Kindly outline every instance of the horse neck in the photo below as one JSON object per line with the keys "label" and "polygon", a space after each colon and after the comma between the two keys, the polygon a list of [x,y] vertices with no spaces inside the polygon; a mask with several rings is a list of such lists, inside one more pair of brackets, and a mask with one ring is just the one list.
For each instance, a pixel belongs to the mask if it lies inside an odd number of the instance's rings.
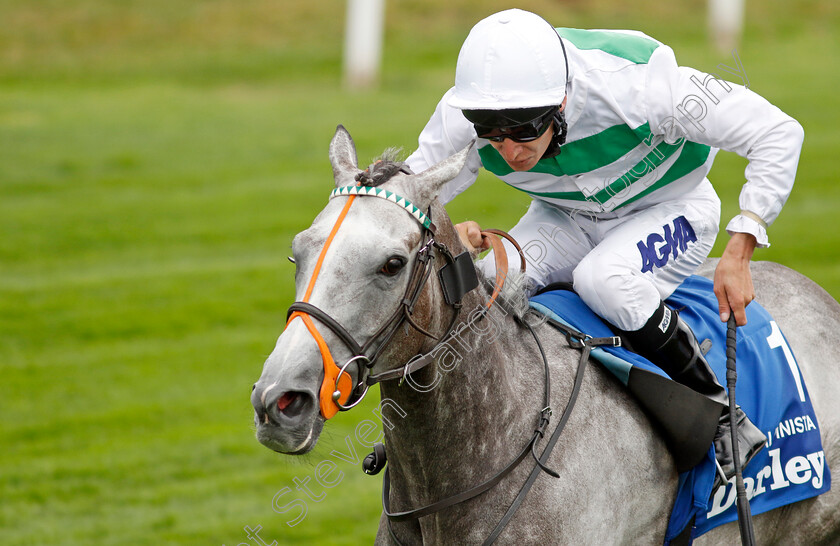
{"label": "horse neck", "polygon": [[[500,305],[494,304],[484,318],[479,318],[490,293],[482,286],[464,296],[456,327],[444,343],[427,341],[420,349],[417,338],[409,338],[404,330],[395,340],[398,361],[405,362],[407,349],[432,354],[435,362],[413,374],[400,385],[397,380],[382,383],[383,421],[394,493],[413,506],[432,501],[474,485],[485,478],[489,469],[503,467],[525,446],[533,433],[539,411],[545,405],[542,397],[544,381],[541,360],[533,345],[521,342],[528,335]],[[430,324],[430,330],[441,336],[455,311],[444,303],[436,274],[432,279],[417,314],[420,324]],[[442,206],[435,202],[432,206],[432,213],[438,225],[435,241],[445,244],[455,255],[464,249]],[[386,405],[394,405],[402,411],[400,420],[386,419]],[[521,366],[522,361],[539,365]]]}
{"label": "horse neck", "polygon": [[[489,470],[502,468],[524,447],[533,433],[536,417],[542,406],[542,366],[517,366],[517,361],[524,357],[530,362],[539,357],[532,354],[523,355],[522,330],[509,315],[496,306],[482,320],[471,322],[468,312],[447,343],[438,345],[433,352],[435,362],[403,383],[389,382],[381,386],[383,402],[395,404],[405,412],[405,417],[385,431],[389,460],[396,495],[412,506],[430,502],[475,485],[486,478]],[[471,303],[483,305],[482,298],[475,297]]]}

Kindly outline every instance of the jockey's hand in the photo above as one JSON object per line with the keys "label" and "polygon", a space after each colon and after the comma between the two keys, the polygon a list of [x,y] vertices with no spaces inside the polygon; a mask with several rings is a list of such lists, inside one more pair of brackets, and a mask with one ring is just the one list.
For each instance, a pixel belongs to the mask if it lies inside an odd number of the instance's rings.
{"label": "jockey's hand", "polygon": [[716,268],[714,278],[714,292],[718,300],[720,317],[723,322],[727,322],[732,312],[738,326],[744,326],[747,322],[745,308],[755,297],[754,287],[750,271],[750,261],[756,246],[756,240],[753,235],[745,233],[734,233],[730,239]]}
{"label": "jockey's hand", "polygon": [[482,238],[480,225],[473,221],[468,221],[454,225],[457,231],[463,244],[470,253],[474,254],[480,251],[486,250],[490,247],[489,242]]}

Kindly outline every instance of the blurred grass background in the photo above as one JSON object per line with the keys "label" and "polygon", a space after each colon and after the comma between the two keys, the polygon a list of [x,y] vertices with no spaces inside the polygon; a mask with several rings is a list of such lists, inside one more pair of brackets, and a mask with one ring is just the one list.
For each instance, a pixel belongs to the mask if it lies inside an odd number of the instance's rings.
{"label": "blurred grass background", "polygon": [[[340,84],[345,3],[337,0],[1,0],[0,5],[0,545],[78,545],[251,544],[243,528],[261,526],[260,537],[283,544],[370,544],[378,524],[380,479],[364,477],[357,466],[342,463],[343,481],[316,503],[295,490],[294,478],[312,477],[315,465],[345,444],[359,418],[370,418],[374,395],[363,408],[334,418],[314,454],[294,461],[263,448],[254,441],[249,391],[283,326],[285,309],[293,300],[293,268],[286,260],[293,235],[308,226],[325,202],[332,183],[326,148],[338,122],[352,131],[363,163],[394,144],[410,151],[441,94],[451,85],[458,49],[469,28],[485,15],[517,4],[492,0],[393,0],[388,2],[383,75],[374,93],[344,92]],[[840,141],[837,90],[840,86],[840,5],[831,0],[748,1],[745,37],[737,50],[753,88],[804,124],[806,137],[795,191],[770,233],[773,246],[755,256],[797,268],[840,297],[840,235],[836,221],[840,192],[834,167]],[[559,26],[639,29],[674,47],[680,62],[708,72],[733,58],[715,53],[707,38],[704,1],[533,0],[526,5]],[[475,187],[448,207],[454,220],[475,219],[484,225],[508,229],[527,207],[527,198],[485,175]],[[723,222],[735,214],[745,160],[722,152],[710,177],[724,200]],[[292,528],[285,523],[297,513],[277,514],[271,500],[284,486],[293,489],[283,500],[307,499],[306,518]]]}

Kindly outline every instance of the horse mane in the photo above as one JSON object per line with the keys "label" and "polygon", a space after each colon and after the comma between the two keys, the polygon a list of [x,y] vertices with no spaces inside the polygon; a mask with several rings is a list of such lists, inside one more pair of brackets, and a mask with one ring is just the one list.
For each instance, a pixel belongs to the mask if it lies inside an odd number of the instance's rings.
{"label": "horse mane", "polygon": [[[530,285],[531,282],[525,274],[517,271],[510,271],[506,277],[502,290],[497,298],[496,303],[502,307],[506,313],[518,318],[522,319],[530,309],[529,302],[529,295],[532,291]],[[493,292],[496,282],[495,278],[489,278],[484,275],[480,268],[477,268],[482,283],[488,295]]]}
{"label": "horse mane", "polygon": [[370,187],[377,187],[386,182],[399,172],[407,174],[413,174],[406,163],[398,159],[402,152],[401,148],[390,147],[386,149],[366,170],[356,175],[355,180],[363,186]]}

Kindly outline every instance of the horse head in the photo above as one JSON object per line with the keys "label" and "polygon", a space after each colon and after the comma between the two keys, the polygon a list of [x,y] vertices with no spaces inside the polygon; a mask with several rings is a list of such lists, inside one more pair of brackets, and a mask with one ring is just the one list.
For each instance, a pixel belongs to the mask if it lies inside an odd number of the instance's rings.
{"label": "horse head", "polygon": [[437,275],[430,275],[433,250],[451,257],[447,247],[458,249],[461,244],[441,204],[435,199],[443,185],[464,167],[469,147],[418,175],[410,172],[403,164],[387,160],[376,163],[364,171],[358,168],[354,143],[345,128],[338,126],[329,151],[336,186],[326,206],[307,229],[296,236],[292,244],[295,266],[296,303],[291,306],[286,327],[265,364],[251,395],[259,442],[282,453],[301,454],[313,449],[325,421],[341,409],[350,408],[363,397],[371,378],[404,364],[428,343],[427,337],[410,334],[406,322],[425,330],[428,337],[443,334],[451,317],[437,311],[446,305]]}

